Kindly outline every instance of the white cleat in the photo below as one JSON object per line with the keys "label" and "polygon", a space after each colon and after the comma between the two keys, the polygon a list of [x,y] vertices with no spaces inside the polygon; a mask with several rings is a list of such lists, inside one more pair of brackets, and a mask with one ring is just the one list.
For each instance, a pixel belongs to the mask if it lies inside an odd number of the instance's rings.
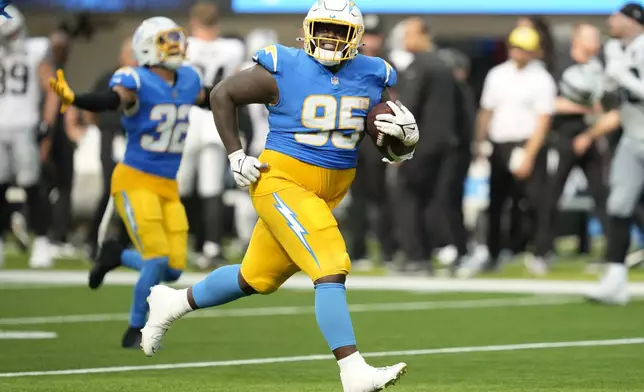
{"label": "white cleat", "polygon": [[349,371],[341,371],[341,379],[344,392],[372,392],[381,391],[395,384],[407,371],[407,364],[401,363],[392,366],[377,368],[369,366],[365,363],[364,365]]}
{"label": "white cleat", "polygon": [[629,301],[630,298],[628,290],[628,268],[623,264],[610,264],[596,289],[590,293],[586,295],[586,299],[590,301],[608,305],[626,305]]}
{"label": "white cleat", "polygon": [[43,268],[50,268],[53,266],[53,262],[50,251],[50,245],[49,241],[47,237],[42,236],[35,238],[32,246],[30,259],[29,264],[30,268],[36,269]]}
{"label": "white cleat", "polygon": [[457,248],[453,245],[449,245],[440,249],[436,256],[441,266],[447,267],[451,266],[455,263],[459,256]]}
{"label": "white cleat", "polygon": [[457,269],[456,274],[457,278],[462,279],[469,279],[474,277],[483,271],[489,259],[489,252],[486,246],[482,245],[477,245],[472,253],[464,257],[463,257],[461,266]]}
{"label": "white cleat", "polygon": [[548,265],[545,259],[541,257],[537,257],[533,255],[527,255],[524,260],[524,264],[528,272],[533,275],[539,277],[545,277],[548,273]]}
{"label": "white cleat", "polygon": [[187,289],[177,290],[162,285],[158,285],[151,288],[151,292],[147,299],[149,306],[149,316],[146,325],[141,331],[142,334],[141,347],[146,356],[153,356],[159,348],[161,340],[173,322],[187,313],[191,310],[187,298]]}

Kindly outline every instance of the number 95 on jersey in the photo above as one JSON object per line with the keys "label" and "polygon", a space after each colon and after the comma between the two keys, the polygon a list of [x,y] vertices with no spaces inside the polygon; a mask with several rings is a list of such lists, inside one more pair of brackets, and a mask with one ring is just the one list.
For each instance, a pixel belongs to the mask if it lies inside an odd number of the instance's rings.
{"label": "number 95 on jersey", "polygon": [[[361,134],[364,130],[364,119],[370,103],[370,98],[346,96],[339,99],[330,95],[310,95],[303,101],[301,121],[305,128],[319,131],[308,133],[295,133],[295,139],[300,143],[313,146],[324,146],[330,141],[335,148],[350,150],[355,149],[361,138]],[[365,114],[356,115],[356,111],[361,111]]]}

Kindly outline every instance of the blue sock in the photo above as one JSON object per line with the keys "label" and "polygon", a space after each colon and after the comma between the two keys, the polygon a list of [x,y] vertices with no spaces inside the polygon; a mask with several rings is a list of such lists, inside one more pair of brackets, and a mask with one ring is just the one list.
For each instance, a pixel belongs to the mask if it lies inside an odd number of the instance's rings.
{"label": "blue sock", "polygon": [[345,285],[340,283],[323,283],[315,286],[315,312],[318,325],[329,346],[332,351],[341,347],[356,345],[356,341],[346,299],[346,292]]}
{"label": "blue sock", "polygon": [[137,328],[142,328],[145,324],[149,306],[146,298],[150,295],[150,288],[160,283],[168,267],[168,258],[162,257],[143,261],[139,279],[134,287],[133,300],[130,315],[130,327]]}
{"label": "blue sock", "polygon": [[167,268],[164,275],[162,280],[169,283],[174,282],[178,280],[182,274],[183,271],[181,270],[171,268]]}
{"label": "blue sock", "polygon": [[139,252],[135,250],[124,250],[121,255],[121,261],[122,265],[130,269],[141,271],[143,264],[143,260]]}
{"label": "blue sock", "polygon": [[192,287],[192,292],[195,304],[200,308],[206,308],[221,305],[233,301],[242,297],[247,296],[241,289],[238,282],[238,275],[241,265],[228,265],[217,269],[212,272],[203,280],[199,282]]}

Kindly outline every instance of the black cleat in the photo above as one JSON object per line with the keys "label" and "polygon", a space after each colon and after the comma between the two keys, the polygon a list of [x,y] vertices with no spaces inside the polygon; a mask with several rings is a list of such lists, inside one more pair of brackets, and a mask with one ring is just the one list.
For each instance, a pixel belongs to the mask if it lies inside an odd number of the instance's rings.
{"label": "black cleat", "polygon": [[107,273],[115,269],[121,265],[121,254],[123,251],[123,247],[115,240],[108,240],[102,246],[91,270],[89,276],[89,287],[92,289],[97,289],[102,283]]}
{"label": "black cleat", "polygon": [[128,328],[123,336],[122,343],[122,348],[135,349],[140,349],[142,337],[141,329],[139,328],[128,327]]}

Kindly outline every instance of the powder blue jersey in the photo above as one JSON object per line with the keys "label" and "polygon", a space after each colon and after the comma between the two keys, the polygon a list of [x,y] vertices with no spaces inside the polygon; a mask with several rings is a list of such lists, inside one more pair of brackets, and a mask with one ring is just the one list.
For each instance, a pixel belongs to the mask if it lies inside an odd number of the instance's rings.
{"label": "powder blue jersey", "polygon": [[145,67],[125,67],[116,71],[110,82],[110,87],[121,86],[136,92],[138,99],[136,106],[122,115],[122,124],[127,136],[127,147],[123,163],[140,171],[170,179],[175,179],[179,166],[188,127],[188,117],[191,106],[196,102],[202,89],[201,79],[196,70],[189,66],[183,66],[177,69],[176,82],[172,85]]}
{"label": "powder blue jersey", "polygon": [[357,148],[364,135],[365,119],[369,110],[381,101],[382,92],[387,87],[395,85],[397,78],[395,70],[386,62],[379,58],[360,55],[351,60],[346,61],[340,70],[335,74],[302,50],[273,44],[256,53],[253,60],[273,74],[279,90],[279,101],[274,105],[268,105],[269,115],[269,130],[265,148],[282,153],[309,164],[330,169],[342,169],[355,168],[357,161]]}

